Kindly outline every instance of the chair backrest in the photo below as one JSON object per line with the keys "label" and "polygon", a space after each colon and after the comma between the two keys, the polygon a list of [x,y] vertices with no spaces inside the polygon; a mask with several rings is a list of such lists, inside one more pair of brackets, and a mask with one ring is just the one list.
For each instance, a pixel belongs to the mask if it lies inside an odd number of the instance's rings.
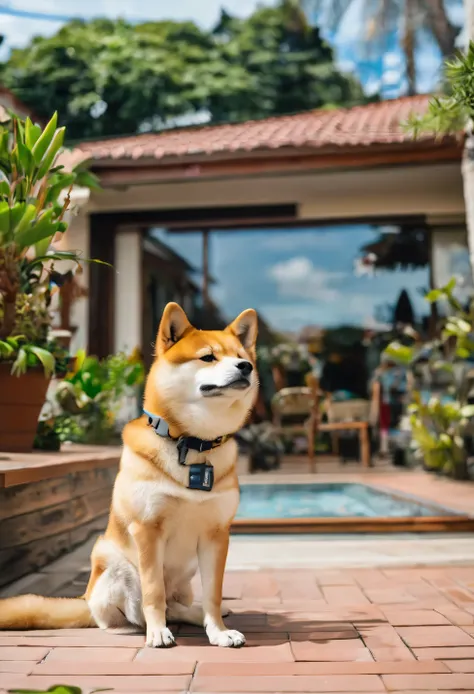
{"label": "chair backrest", "polygon": [[313,407],[314,397],[313,390],[308,387],[288,387],[279,391],[274,395],[271,403],[273,414],[280,417],[310,414]]}
{"label": "chair backrest", "polygon": [[327,411],[329,422],[358,421],[369,421],[370,409],[371,404],[369,400],[361,399],[352,399],[354,400],[340,401],[336,402],[332,401],[328,404]]}

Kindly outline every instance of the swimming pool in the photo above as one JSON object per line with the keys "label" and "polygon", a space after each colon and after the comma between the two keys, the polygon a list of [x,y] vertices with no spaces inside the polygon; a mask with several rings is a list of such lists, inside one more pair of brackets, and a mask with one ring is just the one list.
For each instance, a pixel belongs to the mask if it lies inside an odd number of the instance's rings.
{"label": "swimming pool", "polygon": [[353,483],[281,484],[241,484],[241,499],[233,529],[237,532],[352,532],[384,531],[389,532],[407,530],[425,531],[454,530],[474,530],[474,518],[459,515],[455,511],[412,497],[368,485]]}

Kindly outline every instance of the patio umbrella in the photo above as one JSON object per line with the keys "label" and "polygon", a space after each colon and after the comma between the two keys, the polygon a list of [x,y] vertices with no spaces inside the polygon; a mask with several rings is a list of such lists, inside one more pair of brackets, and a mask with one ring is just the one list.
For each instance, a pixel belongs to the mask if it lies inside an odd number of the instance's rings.
{"label": "patio umbrella", "polygon": [[375,269],[395,270],[400,269],[414,269],[425,267],[429,262],[429,245],[425,228],[410,226],[399,226],[395,231],[382,231],[375,242],[367,244],[361,248],[362,260],[370,257],[370,262]]}

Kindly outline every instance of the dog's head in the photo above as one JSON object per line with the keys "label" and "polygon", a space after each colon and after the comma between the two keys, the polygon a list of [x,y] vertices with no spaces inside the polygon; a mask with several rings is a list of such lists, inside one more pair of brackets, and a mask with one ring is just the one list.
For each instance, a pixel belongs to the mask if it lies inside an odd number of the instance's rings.
{"label": "dog's head", "polygon": [[201,331],[192,326],[182,308],[173,302],[165,308],[157,335],[155,360],[147,380],[145,395],[145,408],[164,417],[179,431],[205,439],[213,439],[219,436],[236,431],[244,424],[256,399],[258,387],[258,380],[255,367],[257,330],[257,314],[252,308],[244,311],[224,331]]}

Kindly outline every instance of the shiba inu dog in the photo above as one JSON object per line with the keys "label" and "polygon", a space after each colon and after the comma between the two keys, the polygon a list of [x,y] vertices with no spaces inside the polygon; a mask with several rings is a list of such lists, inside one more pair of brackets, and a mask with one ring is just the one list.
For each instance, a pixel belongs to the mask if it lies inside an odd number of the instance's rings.
{"label": "shiba inu dog", "polygon": [[[144,416],[125,425],[120,467],[114,486],[108,527],[92,549],[91,573],[85,596],[76,599],[54,598],[26,595],[0,601],[0,629],[101,627],[105,628],[146,627],[146,644],[153,647],[167,647],[174,644],[174,638],[166,622],[179,621],[204,626],[211,644],[226,647],[240,647],[246,642],[244,636],[237,631],[227,629],[222,618],[222,588],[231,524],[238,507],[239,490],[236,472],[237,447],[232,435],[244,425],[255,402],[258,386],[255,364],[256,359],[257,315],[252,309],[246,310],[223,331],[200,331],[191,326],[184,312],[176,303],[166,305],[157,336],[155,359],[147,379],[144,401]],[[203,590],[202,605],[193,602],[191,581],[199,566]]]}

